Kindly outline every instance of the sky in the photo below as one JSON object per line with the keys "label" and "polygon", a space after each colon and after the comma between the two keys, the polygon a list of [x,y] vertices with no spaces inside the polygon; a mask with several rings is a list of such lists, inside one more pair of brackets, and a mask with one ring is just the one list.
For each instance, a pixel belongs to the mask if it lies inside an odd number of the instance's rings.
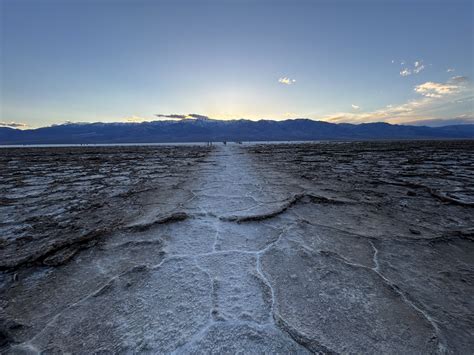
{"label": "sky", "polygon": [[208,0],[176,1],[127,0],[0,0],[0,126],[33,128],[68,122],[136,122],[165,118],[154,115],[187,114],[193,113],[220,119],[268,119],[307,118],[339,123],[383,122],[434,125],[474,122],[474,91],[472,81],[474,74],[474,1],[401,0],[397,1]]}

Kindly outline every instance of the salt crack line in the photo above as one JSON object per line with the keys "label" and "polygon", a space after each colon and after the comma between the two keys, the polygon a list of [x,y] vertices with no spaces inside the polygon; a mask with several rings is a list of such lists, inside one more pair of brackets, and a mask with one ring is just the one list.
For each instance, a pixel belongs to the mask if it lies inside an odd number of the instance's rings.
{"label": "salt crack line", "polygon": [[133,224],[126,227],[126,231],[127,230],[134,232],[142,232],[150,229],[156,225],[159,225],[173,222],[182,221],[189,218],[191,216],[184,212],[176,212],[162,216],[159,218],[149,222]]}
{"label": "salt crack line", "polygon": [[370,269],[374,271],[377,274],[398,293],[405,303],[422,315],[430,324],[433,328],[436,334],[438,341],[438,349],[440,353],[446,353],[447,349],[445,344],[445,340],[439,328],[436,320],[425,310],[419,307],[410,299],[409,299],[408,295],[401,291],[399,287],[379,271],[380,267],[378,259],[378,250],[372,241],[369,241],[374,251],[373,259],[375,267]]}
{"label": "salt crack line", "polygon": [[354,201],[339,200],[326,197],[322,196],[315,195],[310,193],[302,193],[294,195],[290,198],[284,203],[279,206],[274,210],[269,212],[253,215],[234,215],[224,216],[218,217],[222,220],[225,221],[241,223],[241,222],[258,221],[267,219],[272,218],[283,213],[291,207],[303,200],[305,198],[309,198],[310,202],[315,203],[320,203],[339,204],[350,203]]}
{"label": "salt crack line", "polygon": [[262,280],[270,290],[271,294],[271,299],[272,301],[270,311],[270,319],[272,319],[275,325],[275,311],[274,313],[275,305],[275,301],[276,297],[275,295],[275,291],[266,276],[265,276],[261,267],[261,256],[272,247],[278,243],[281,239],[284,234],[291,228],[292,224],[284,229],[279,235],[277,239],[273,242],[269,244],[263,249],[255,253],[257,257],[256,264],[256,270]]}

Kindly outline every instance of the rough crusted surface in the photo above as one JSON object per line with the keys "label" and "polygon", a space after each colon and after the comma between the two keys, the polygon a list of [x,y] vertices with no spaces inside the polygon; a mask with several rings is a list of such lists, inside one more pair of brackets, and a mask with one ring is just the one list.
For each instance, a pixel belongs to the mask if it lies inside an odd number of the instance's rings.
{"label": "rough crusted surface", "polygon": [[[474,259],[472,211],[474,146],[471,142],[311,144],[297,145],[218,146],[213,150],[180,147],[166,153],[146,153],[131,175],[156,177],[129,181],[124,188],[132,192],[139,187],[147,190],[110,207],[116,215],[126,214],[127,218],[90,222],[96,228],[107,228],[107,234],[90,235],[83,243],[71,243],[48,254],[39,263],[8,268],[0,275],[0,351],[5,352],[56,352],[249,353],[469,353],[474,347],[474,306],[471,296],[474,290]],[[158,157],[179,158],[177,165],[169,164],[164,176],[159,163],[149,163]],[[49,232],[52,236],[75,237],[69,230],[54,226]],[[17,195],[15,204],[29,206],[31,197]],[[12,231],[0,252],[8,257]],[[14,221],[2,220],[2,226],[13,231]],[[96,198],[85,189],[81,192],[87,202]],[[97,152],[99,159],[111,159],[112,153]],[[46,177],[56,169],[41,165]],[[31,160],[26,171],[37,169]],[[12,168],[9,175],[23,176]],[[45,208],[52,203],[43,195]],[[25,246],[35,249],[34,239]],[[72,222],[78,215],[69,215]]]}
{"label": "rough crusted surface", "polygon": [[[101,236],[139,216],[148,216],[149,204],[159,205],[164,202],[166,207],[157,209],[164,217],[158,216],[155,220],[166,218],[166,208],[173,210],[179,206],[168,203],[174,200],[169,197],[178,192],[186,193],[179,186],[192,171],[197,162],[205,157],[209,149],[196,146],[184,147],[94,147],[1,149],[0,158],[0,225],[2,256],[0,260],[0,269],[9,269],[29,263],[40,261],[52,253],[61,252],[64,256],[71,255],[84,243]],[[60,251],[64,247],[68,251]]]}

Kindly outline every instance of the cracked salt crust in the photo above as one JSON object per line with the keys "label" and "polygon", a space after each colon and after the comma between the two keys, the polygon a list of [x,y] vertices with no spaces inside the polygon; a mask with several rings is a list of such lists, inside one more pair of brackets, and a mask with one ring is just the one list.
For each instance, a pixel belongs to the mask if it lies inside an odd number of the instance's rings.
{"label": "cracked salt crust", "polygon": [[[10,281],[11,271],[4,272],[1,293],[2,304],[0,330],[7,339],[3,346],[6,352],[93,352],[224,353],[242,351],[246,353],[425,353],[466,352],[474,346],[472,337],[462,335],[473,331],[471,302],[473,266],[472,225],[470,206],[466,199],[472,186],[472,171],[463,169],[458,162],[473,161],[473,147],[435,143],[400,144],[310,145],[217,146],[213,150],[188,152],[195,162],[169,174],[156,176],[169,190],[156,190],[150,183],[141,196],[130,201],[138,212],[91,245],[74,252],[73,256],[56,267],[34,266],[17,269],[17,281]],[[443,193],[435,195],[425,186],[407,200],[407,189],[417,188],[414,184],[399,183],[400,165],[427,186]],[[455,195],[447,187],[424,176],[445,169],[452,171],[445,179],[464,193]],[[405,161],[404,154],[412,149],[429,156],[430,164]],[[411,234],[407,216],[418,220],[419,234]],[[458,152],[457,166],[446,160],[448,149]],[[153,164],[146,164],[147,174],[153,174]],[[143,174],[144,164],[137,167],[138,176]],[[82,183],[97,182],[81,176]],[[430,290],[430,283],[437,285],[437,291]],[[24,191],[38,191],[33,186]]]}

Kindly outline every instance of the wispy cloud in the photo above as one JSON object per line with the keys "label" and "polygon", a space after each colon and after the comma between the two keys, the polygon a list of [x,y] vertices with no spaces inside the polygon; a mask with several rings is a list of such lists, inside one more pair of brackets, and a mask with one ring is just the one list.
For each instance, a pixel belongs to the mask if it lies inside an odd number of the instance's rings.
{"label": "wispy cloud", "polygon": [[411,70],[407,69],[409,68],[405,68],[401,70],[400,73],[401,76],[408,76],[412,74]]}
{"label": "wispy cloud", "polygon": [[453,72],[456,70],[453,68],[448,68],[447,71],[448,73]]}
{"label": "wispy cloud", "polygon": [[180,114],[155,114],[156,117],[170,119],[184,119],[188,117],[188,115]]}
{"label": "wispy cloud", "polygon": [[23,123],[13,122],[13,121],[11,122],[0,122],[0,127],[18,128],[27,128],[28,126],[27,124]]}
{"label": "wispy cloud", "polygon": [[445,95],[451,94],[457,91],[458,87],[455,85],[446,84],[433,82],[426,82],[415,87],[414,90],[418,93],[426,97],[439,98],[443,97]]}
{"label": "wispy cloud", "polygon": [[422,63],[421,61],[415,61],[414,66],[413,73],[417,74],[418,73],[424,70],[425,68],[425,67]]}
{"label": "wispy cloud", "polygon": [[360,108],[360,106],[353,104],[350,106],[355,110],[359,110]]}
{"label": "wispy cloud", "polygon": [[192,114],[188,114],[188,118],[195,119],[211,119],[211,118],[205,115],[198,114],[194,113],[190,113]]}
{"label": "wispy cloud", "polygon": [[[418,74],[419,73],[425,69],[425,65],[424,65],[422,60],[418,60],[416,61],[415,61],[412,67],[407,67],[403,68],[400,72],[400,75],[404,77],[414,74]],[[405,62],[403,61],[402,60],[401,65],[405,65]]]}
{"label": "wispy cloud", "polygon": [[295,83],[296,81],[297,80],[287,77],[280,77],[278,80],[279,83],[287,85],[291,85]]}
{"label": "wispy cloud", "polygon": [[211,119],[207,116],[193,113],[189,114],[155,114],[156,117],[162,118],[179,120],[188,119]]}
{"label": "wispy cloud", "polygon": [[468,81],[467,77],[457,76],[452,78],[446,83],[428,82],[418,85],[414,88],[415,92],[427,97],[436,98],[440,98],[444,96],[449,95],[460,92],[464,88]]}
{"label": "wispy cloud", "polygon": [[469,82],[469,78],[465,76],[453,76],[449,81],[449,82],[454,83],[458,85],[466,86]]}

